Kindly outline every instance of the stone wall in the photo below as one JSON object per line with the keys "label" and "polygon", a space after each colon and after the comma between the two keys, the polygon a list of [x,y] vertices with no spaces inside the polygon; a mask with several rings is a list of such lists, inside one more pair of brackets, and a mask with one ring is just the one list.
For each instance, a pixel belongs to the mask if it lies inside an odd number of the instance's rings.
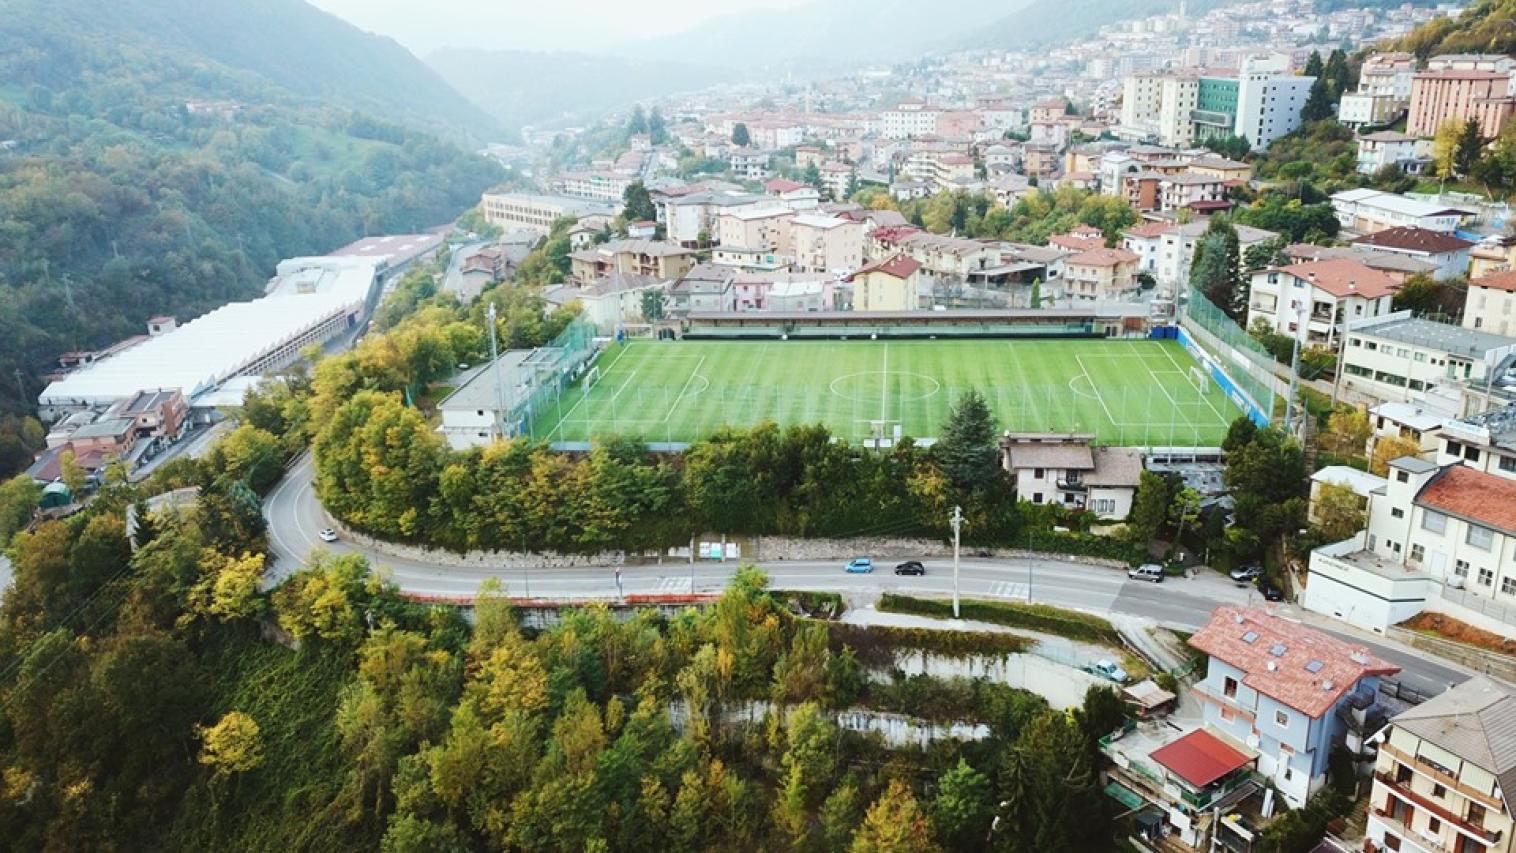
{"label": "stone wall", "polygon": [[[833,539],[772,536],[734,537],[727,540],[741,548],[742,558],[726,561],[737,563],[791,561],[804,562],[846,560],[863,554],[883,560],[914,558],[951,558],[951,544],[932,539],[893,537],[866,537]],[[633,555],[618,551],[589,555],[495,551],[474,551],[459,553],[378,539],[350,528],[334,517],[328,516],[331,525],[345,539],[368,549],[406,561],[464,568],[590,568],[622,566],[656,558]],[[1122,569],[1128,568],[1122,561],[1103,558],[1033,552],[1020,549],[1000,549],[964,548],[963,557],[1057,560]],[[702,542],[722,542],[722,537],[710,534],[696,538]],[[688,548],[681,550],[687,556],[667,558],[678,562],[687,559]]]}
{"label": "stone wall", "polygon": [[1391,638],[1420,650],[1454,662],[1480,673],[1506,681],[1516,681],[1516,657],[1501,654],[1404,628],[1391,626],[1386,634]]}

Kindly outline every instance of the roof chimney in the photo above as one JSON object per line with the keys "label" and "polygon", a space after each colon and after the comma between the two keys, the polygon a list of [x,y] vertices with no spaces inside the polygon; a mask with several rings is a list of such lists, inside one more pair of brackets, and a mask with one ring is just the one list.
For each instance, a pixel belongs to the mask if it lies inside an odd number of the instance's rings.
{"label": "roof chimney", "polygon": [[1333,690],[1335,686],[1333,681],[1331,679],[1327,679],[1322,682],[1322,687],[1323,691],[1329,692]]}
{"label": "roof chimney", "polygon": [[1267,669],[1271,672],[1276,671],[1278,667],[1277,661],[1273,660],[1267,661]]}

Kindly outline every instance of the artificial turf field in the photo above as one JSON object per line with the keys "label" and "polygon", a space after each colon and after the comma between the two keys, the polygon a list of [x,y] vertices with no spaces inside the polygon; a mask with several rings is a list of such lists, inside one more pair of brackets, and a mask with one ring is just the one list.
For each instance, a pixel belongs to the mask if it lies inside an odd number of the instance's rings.
{"label": "artificial turf field", "polygon": [[1231,422],[1243,413],[1213,381],[1198,381],[1191,369],[1198,364],[1177,341],[1127,340],[975,340],[813,341],[632,341],[608,348],[597,357],[598,378],[568,387],[528,428],[532,436],[554,442],[584,442],[601,435],[636,436],[650,442],[693,442],[724,426],[750,426],[769,419],[783,426],[823,422],[837,435],[856,441],[893,436],[897,423],[905,437],[935,439],[953,401],[971,388],[985,396],[1002,430],[1094,433],[1101,444],[1148,446],[1219,446]]}

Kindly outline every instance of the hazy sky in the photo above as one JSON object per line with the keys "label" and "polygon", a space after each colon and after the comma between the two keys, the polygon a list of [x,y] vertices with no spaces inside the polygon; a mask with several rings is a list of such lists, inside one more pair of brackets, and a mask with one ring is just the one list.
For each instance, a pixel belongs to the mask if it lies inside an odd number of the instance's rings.
{"label": "hazy sky", "polygon": [[309,0],[316,6],[339,16],[368,31],[390,36],[421,56],[441,46],[554,50],[597,50],[645,37],[681,31],[714,16],[758,8],[796,7],[807,0],[629,0]]}

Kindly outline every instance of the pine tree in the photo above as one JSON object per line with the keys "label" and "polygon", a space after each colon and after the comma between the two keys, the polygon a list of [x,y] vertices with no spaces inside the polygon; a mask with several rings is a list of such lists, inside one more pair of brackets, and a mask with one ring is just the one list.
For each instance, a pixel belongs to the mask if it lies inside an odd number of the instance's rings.
{"label": "pine tree", "polygon": [[1460,128],[1455,149],[1454,161],[1457,174],[1461,176],[1469,175],[1483,150],[1483,141],[1480,128],[1477,121],[1470,119]]}
{"label": "pine tree", "polygon": [[751,137],[747,126],[743,123],[739,122],[733,128],[731,139],[733,144],[739,147],[745,147],[751,144]]}
{"label": "pine tree", "polygon": [[941,438],[933,447],[933,452],[943,473],[961,493],[974,492],[987,485],[995,478],[1001,476],[1001,469],[997,463],[996,428],[985,398],[976,391],[970,390],[952,407]]}
{"label": "pine tree", "polygon": [[1349,73],[1345,53],[1340,49],[1334,49],[1329,56],[1325,64],[1322,72],[1328,83],[1328,90],[1331,97],[1334,102],[1338,101],[1349,85]]}
{"label": "pine tree", "polygon": [[1317,77],[1310,89],[1306,103],[1302,106],[1301,115],[1302,120],[1306,122],[1318,121],[1330,118],[1333,114],[1331,97],[1328,85],[1324,78]]}
{"label": "pine tree", "polygon": [[633,111],[628,124],[628,132],[633,135],[648,133],[649,129],[647,118],[641,105],[636,105]]}

